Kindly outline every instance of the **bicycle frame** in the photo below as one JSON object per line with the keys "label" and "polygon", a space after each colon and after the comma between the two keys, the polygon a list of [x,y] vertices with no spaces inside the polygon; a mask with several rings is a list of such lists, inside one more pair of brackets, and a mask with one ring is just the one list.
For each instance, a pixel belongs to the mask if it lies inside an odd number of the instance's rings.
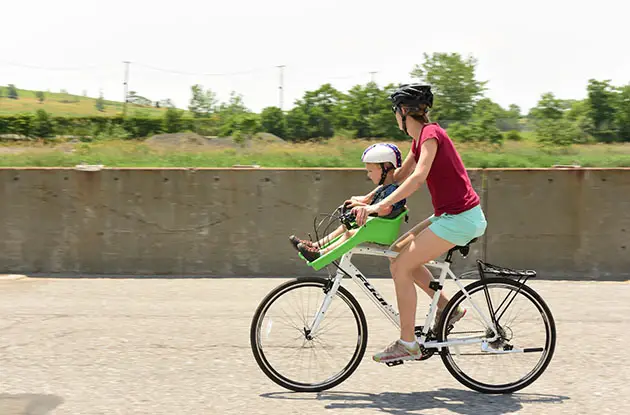
{"label": "bicycle frame", "polygon": [[[440,350],[444,347],[467,344],[492,342],[498,338],[498,331],[494,321],[489,320],[472,299],[459,279],[452,271],[449,262],[428,261],[425,265],[433,268],[440,269],[440,275],[422,331],[417,339],[420,345],[426,348],[436,348]],[[432,341],[426,341],[428,330],[437,310],[437,303],[443,286],[447,276],[451,277],[469,301],[473,308],[483,319],[487,326],[493,328],[494,337],[490,338],[479,336],[464,337],[444,342]],[[331,278],[332,285],[327,292],[322,305],[316,315],[309,331],[311,335],[316,332],[344,276],[350,277],[365,293],[395,326],[399,329],[400,325],[399,314],[381,295],[377,290],[351,261],[352,255],[357,254],[395,258],[399,253],[388,249],[372,247],[365,245],[359,245],[342,256],[335,276]]]}

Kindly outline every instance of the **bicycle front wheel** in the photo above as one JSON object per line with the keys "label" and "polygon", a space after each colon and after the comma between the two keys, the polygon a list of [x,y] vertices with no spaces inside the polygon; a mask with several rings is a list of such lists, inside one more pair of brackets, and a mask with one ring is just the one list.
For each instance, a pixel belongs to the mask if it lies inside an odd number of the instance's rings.
{"label": "bicycle front wheel", "polygon": [[347,379],[359,365],[367,346],[367,323],[363,312],[359,304],[349,291],[339,286],[316,332],[310,333],[313,321],[322,304],[330,285],[327,279],[315,277],[304,277],[289,281],[277,287],[264,298],[256,311],[251,324],[250,341],[253,354],[261,370],[273,381],[284,388],[299,392],[317,392],[332,388]]}
{"label": "bicycle front wheel", "polygon": [[[484,393],[511,393],[526,387],[536,380],[546,369],[553,355],[556,341],[556,332],[554,319],[548,307],[541,297],[530,287],[507,278],[486,278],[464,287],[468,297],[461,290],[449,301],[438,323],[437,336],[439,341],[455,342],[460,341],[442,349],[441,356],[444,364],[449,371],[459,382],[472,389]],[[463,318],[452,325],[446,324],[455,313],[458,306],[467,310]],[[495,315],[498,327],[497,337],[489,324],[492,320],[491,314]],[[474,343],[466,343],[470,338],[483,341]]]}

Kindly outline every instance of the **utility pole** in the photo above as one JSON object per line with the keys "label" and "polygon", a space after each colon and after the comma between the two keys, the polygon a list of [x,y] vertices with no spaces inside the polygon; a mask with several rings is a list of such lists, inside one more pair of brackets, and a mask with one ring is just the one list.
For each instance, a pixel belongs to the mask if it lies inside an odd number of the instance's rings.
{"label": "utility pole", "polygon": [[284,80],[283,78],[285,65],[278,65],[280,66],[276,66],[280,69],[279,90],[279,106],[282,111],[283,108],[283,98]]}
{"label": "utility pole", "polygon": [[124,87],[124,91],[123,112],[123,117],[125,117],[127,113],[127,106],[128,88],[129,68],[130,61],[122,61],[125,65],[125,72]]}

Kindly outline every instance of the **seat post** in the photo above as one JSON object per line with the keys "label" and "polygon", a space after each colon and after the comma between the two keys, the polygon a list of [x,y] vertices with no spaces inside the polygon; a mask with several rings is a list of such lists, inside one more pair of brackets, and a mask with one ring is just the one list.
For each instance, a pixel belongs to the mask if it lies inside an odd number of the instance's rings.
{"label": "seat post", "polygon": [[451,248],[448,252],[445,259],[445,262],[450,263],[448,264],[452,263],[452,259],[453,251],[457,248],[455,247],[453,248]]}

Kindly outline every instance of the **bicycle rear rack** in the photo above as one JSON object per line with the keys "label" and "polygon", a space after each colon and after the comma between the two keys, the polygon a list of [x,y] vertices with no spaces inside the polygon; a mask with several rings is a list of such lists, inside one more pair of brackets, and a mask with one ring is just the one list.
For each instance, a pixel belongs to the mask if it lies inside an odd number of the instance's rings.
{"label": "bicycle rear rack", "polygon": [[530,278],[536,277],[537,273],[533,270],[517,270],[488,263],[478,259],[476,260],[479,273],[481,279],[486,277],[485,273],[492,274],[499,276],[512,277],[518,277],[518,282],[521,283],[521,279],[523,284]]}

